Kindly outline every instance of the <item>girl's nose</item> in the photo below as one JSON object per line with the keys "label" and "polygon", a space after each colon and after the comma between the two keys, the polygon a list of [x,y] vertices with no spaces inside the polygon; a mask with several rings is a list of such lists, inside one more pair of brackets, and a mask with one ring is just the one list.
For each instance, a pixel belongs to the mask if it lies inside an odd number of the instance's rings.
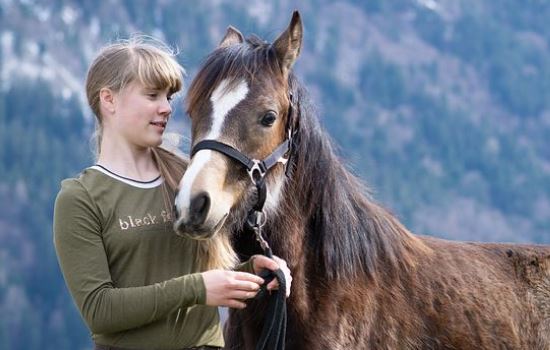
{"label": "girl's nose", "polygon": [[172,110],[172,107],[169,101],[167,100],[163,102],[162,103],[159,108],[159,110],[160,114],[167,115],[171,114]]}

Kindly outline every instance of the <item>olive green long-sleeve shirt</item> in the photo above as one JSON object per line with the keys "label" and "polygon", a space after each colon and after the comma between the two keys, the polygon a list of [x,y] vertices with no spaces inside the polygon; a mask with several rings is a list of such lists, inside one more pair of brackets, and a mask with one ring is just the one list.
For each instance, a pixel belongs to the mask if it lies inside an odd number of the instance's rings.
{"label": "olive green long-sleeve shirt", "polygon": [[93,340],[98,344],[139,349],[176,349],[203,345],[224,346],[217,308],[204,305],[206,297],[205,287],[196,262],[197,245],[195,241],[177,236],[172,229],[173,221],[166,204],[173,203],[173,193],[168,200],[160,178],[150,182],[139,182],[119,177],[96,166],[84,170],[78,178],[64,180],[55,204],[54,221],[54,242],[61,269],[71,294],[82,316],[92,333]]}

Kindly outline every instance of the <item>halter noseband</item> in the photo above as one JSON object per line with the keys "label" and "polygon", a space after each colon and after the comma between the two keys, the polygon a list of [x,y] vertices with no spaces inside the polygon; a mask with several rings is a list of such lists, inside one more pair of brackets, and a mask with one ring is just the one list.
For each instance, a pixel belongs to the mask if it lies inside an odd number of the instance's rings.
{"label": "halter noseband", "polygon": [[224,143],[214,140],[202,140],[193,147],[191,157],[199,151],[202,150],[214,150],[219,152],[238,162],[245,167],[249,176],[254,183],[264,177],[268,170],[278,163],[286,164],[288,159],[284,157],[290,149],[290,140],[287,139],[277,147],[269,156],[262,160],[259,160],[250,158],[235,148]]}

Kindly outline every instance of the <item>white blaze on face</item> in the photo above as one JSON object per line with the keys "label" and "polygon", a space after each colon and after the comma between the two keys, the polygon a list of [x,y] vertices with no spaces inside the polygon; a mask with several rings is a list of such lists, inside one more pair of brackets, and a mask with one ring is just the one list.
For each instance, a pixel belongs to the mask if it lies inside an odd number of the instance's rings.
{"label": "white blaze on face", "polygon": [[240,102],[245,98],[248,92],[248,86],[245,80],[241,80],[233,89],[228,90],[228,80],[224,79],[220,84],[213,92],[210,99],[213,107],[213,120],[212,127],[205,139],[217,139],[219,136],[222,129],[223,123],[228,113]]}
{"label": "white blaze on face", "polygon": [[[215,140],[220,136],[224,121],[228,113],[240,102],[245,98],[249,90],[246,80],[242,80],[236,85],[232,89],[228,89],[228,80],[224,79],[213,92],[210,100],[212,104],[212,124],[211,128],[204,139]],[[187,220],[192,193],[193,186],[196,180],[200,175],[204,167],[211,160],[212,150],[200,150],[194,156],[190,165],[184,175],[179,185],[180,191],[176,199],[176,205],[179,211],[182,220]],[[216,195],[214,192],[210,195]],[[213,204],[216,205],[214,199]]]}

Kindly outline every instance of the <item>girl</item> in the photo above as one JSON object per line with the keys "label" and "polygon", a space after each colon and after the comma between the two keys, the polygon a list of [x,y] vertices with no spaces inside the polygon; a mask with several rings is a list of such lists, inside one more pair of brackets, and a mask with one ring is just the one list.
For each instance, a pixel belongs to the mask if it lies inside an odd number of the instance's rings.
{"label": "girl", "polygon": [[[183,70],[167,47],[158,42],[135,37],[130,40],[109,45],[101,50],[89,69],[86,84],[88,102],[97,119],[96,127],[98,155],[96,164],[83,170],[79,177],[64,180],[56,200],[54,215],[54,242],[61,269],[70,292],[92,335],[96,349],[210,349],[224,346],[217,306],[244,308],[245,300],[254,296],[264,280],[253,273],[265,268],[275,270],[281,266],[290,284],[290,273],[283,260],[256,256],[237,271],[218,269],[201,272],[202,243],[178,236],[174,232],[172,206],[176,187],[186,167],[185,160],[160,147],[163,134],[172,112],[170,101],[173,95],[181,89]],[[275,279],[267,289],[277,288]]]}

